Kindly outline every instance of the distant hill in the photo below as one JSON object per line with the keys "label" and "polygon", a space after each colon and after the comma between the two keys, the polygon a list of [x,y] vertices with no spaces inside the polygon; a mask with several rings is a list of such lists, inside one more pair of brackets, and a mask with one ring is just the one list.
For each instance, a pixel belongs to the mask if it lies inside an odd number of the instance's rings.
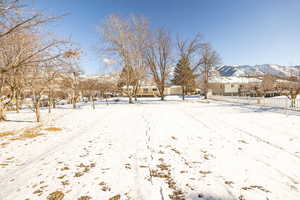
{"label": "distant hill", "polygon": [[218,74],[219,76],[223,76],[227,77],[232,76],[236,76],[238,77],[252,75],[258,75],[271,74],[279,76],[286,77],[293,75],[299,75],[300,73],[300,65],[298,66],[285,66],[270,64],[265,64],[261,65],[257,65],[253,66],[247,65],[224,65],[216,68],[215,70]]}

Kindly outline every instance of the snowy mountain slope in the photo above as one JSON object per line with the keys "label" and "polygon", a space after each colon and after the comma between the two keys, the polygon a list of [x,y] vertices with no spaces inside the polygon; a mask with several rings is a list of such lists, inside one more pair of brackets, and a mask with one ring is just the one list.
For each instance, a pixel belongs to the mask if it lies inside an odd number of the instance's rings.
{"label": "snowy mountain slope", "polygon": [[258,75],[271,74],[286,77],[292,75],[298,75],[300,71],[300,66],[285,66],[270,64],[266,64],[262,65],[257,65],[253,66],[247,65],[225,65],[221,66],[216,69],[219,72],[220,76],[241,76],[254,75]]}

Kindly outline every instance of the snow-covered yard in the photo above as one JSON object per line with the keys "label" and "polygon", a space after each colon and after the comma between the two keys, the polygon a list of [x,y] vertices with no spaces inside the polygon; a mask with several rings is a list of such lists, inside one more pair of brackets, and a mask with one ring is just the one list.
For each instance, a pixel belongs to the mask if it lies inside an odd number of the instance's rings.
{"label": "snow-covered yard", "polygon": [[153,200],[169,199],[210,200],[229,200],[233,199],[248,200],[300,200],[300,113],[246,105],[244,106],[213,101],[209,103],[193,99],[183,102],[175,98],[165,102],[146,100],[139,104],[129,105],[122,101],[110,105],[98,104],[94,111],[87,105],[75,110],[67,106],[55,109],[51,115],[47,115],[47,110],[42,111],[44,122],[40,124],[33,123],[34,115],[30,112],[22,111],[22,114],[9,113],[8,118],[13,121],[0,123],[0,200],[33,200],[58,199],[63,196],[65,200],[87,199],[99,200],[118,199]]}

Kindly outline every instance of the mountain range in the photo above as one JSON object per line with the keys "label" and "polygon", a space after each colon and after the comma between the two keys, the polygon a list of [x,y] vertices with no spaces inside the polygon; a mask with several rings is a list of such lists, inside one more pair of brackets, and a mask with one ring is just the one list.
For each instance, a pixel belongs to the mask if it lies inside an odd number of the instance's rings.
{"label": "mountain range", "polygon": [[231,76],[235,76],[239,77],[244,76],[257,76],[267,74],[271,74],[283,77],[293,76],[297,76],[300,75],[300,65],[294,66],[284,66],[273,64],[264,64],[262,65],[257,65],[253,66],[247,65],[226,65],[220,66],[215,69],[219,76],[223,76],[227,77]]}

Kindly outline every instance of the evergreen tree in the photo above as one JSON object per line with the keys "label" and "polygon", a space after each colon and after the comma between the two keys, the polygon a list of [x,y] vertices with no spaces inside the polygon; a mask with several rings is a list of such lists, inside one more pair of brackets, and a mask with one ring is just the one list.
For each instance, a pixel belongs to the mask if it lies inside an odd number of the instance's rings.
{"label": "evergreen tree", "polygon": [[190,65],[190,62],[188,58],[188,57],[183,56],[185,57],[181,57],[181,58],[177,64],[174,72],[174,76],[173,81],[172,79],[173,84],[180,85],[182,88],[182,97],[184,101],[185,97],[185,96],[188,91],[192,91],[194,89],[195,85],[195,81],[196,75],[195,77],[194,72],[192,69]]}

